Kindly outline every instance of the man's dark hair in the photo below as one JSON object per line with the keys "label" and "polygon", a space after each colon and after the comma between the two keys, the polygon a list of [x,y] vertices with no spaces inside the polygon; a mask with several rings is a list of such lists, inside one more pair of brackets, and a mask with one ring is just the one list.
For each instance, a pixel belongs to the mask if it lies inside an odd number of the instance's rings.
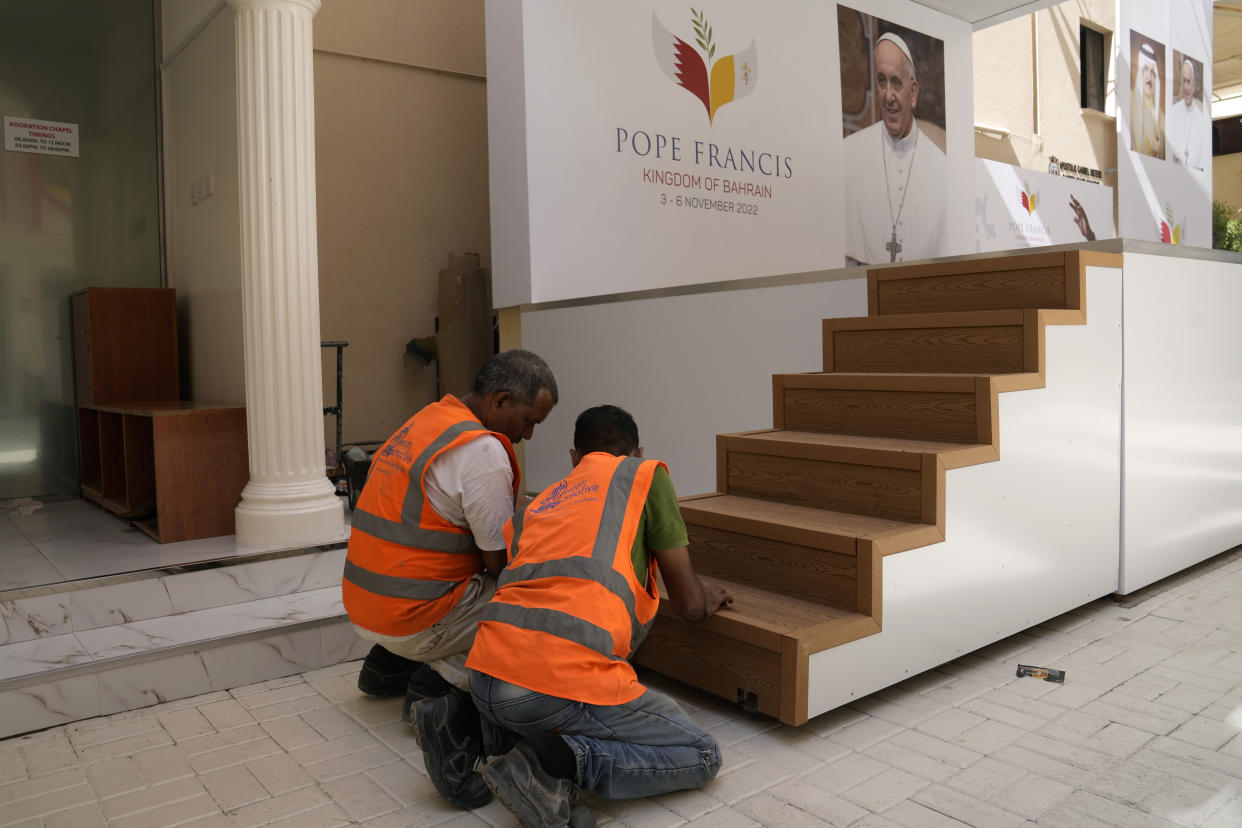
{"label": "man's dark hair", "polygon": [[605,452],[619,456],[628,456],[639,447],[638,429],[632,416],[624,410],[614,405],[602,405],[587,409],[580,414],[575,422],[574,439],[574,446],[580,457],[592,452]]}
{"label": "man's dark hair", "polygon": [[518,403],[532,404],[541,390],[547,389],[554,404],[559,401],[556,381],[547,363],[535,353],[519,349],[511,349],[492,356],[479,371],[472,386],[472,393],[481,397],[504,391],[509,392]]}

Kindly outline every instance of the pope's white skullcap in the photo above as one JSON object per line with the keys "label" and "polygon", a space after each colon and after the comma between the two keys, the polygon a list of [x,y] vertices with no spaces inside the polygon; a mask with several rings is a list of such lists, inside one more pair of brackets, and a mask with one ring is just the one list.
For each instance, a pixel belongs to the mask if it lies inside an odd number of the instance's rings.
{"label": "pope's white skullcap", "polygon": [[911,53],[907,45],[903,39],[894,33],[889,32],[882,35],[876,41],[877,48],[879,43],[887,41],[895,45],[903,54],[909,63],[912,73],[914,73],[915,67]]}

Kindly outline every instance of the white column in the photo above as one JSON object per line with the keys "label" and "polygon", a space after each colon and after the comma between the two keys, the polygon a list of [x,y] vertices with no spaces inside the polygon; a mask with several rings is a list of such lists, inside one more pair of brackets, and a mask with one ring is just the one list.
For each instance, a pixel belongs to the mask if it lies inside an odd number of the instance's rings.
{"label": "white column", "polygon": [[343,505],[325,475],[318,282],[312,57],[312,20],[320,0],[229,0],[236,13],[240,215],[242,235],[243,324],[250,479],[234,514],[238,543],[267,548],[309,545],[344,536]]}

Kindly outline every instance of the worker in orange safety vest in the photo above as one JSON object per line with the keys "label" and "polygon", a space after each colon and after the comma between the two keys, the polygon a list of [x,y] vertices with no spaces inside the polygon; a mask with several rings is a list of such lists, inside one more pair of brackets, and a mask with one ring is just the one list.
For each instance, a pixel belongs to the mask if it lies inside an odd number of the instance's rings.
{"label": "worker in orange safety vest", "polygon": [[[354,509],[342,587],[345,608],[360,637],[376,643],[359,673],[359,688],[374,695],[406,694],[405,717],[415,699],[452,693],[452,687],[465,699],[466,677],[464,662],[482,610],[495,590],[496,578],[505,564],[504,524],[512,517],[520,477],[512,445],[532,436],[535,426],[546,418],[559,397],[555,380],[545,361],[529,351],[512,350],[493,356],[479,372],[470,391],[459,398],[451,394],[415,413],[374,455],[366,483]],[[480,781],[476,793],[491,798]]]}
{"label": "worker in orange safety vest", "polygon": [[[699,581],[690,563],[687,535],[667,467],[657,460],[643,460],[634,418],[614,405],[584,410],[575,424],[572,474],[542,492],[505,527],[510,559],[493,598],[484,611],[467,664],[473,700],[487,721],[478,744],[462,740],[458,752],[428,760],[428,768],[462,766],[504,749],[492,734],[517,734],[522,740],[481,771],[484,782],[523,825],[590,825],[594,815],[576,799],[580,787],[610,798],[642,797],[702,786],[713,778],[721,766],[718,744],[670,698],[641,684],[630,661],[653,621],[660,601],[656,574],[661,574],[672,606],[688,622],[703,622],[733,599],[721,586]],[[417,702],[415,717],[423,742],[435,724],[439,699]]]}

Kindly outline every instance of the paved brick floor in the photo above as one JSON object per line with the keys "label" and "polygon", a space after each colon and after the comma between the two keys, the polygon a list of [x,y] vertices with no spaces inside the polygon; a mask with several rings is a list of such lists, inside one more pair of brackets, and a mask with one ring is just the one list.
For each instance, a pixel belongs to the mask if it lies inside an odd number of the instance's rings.
{"label": "paved brick floor", "polygon": [[[656,678],[722,741],[726,763],[720,777],[703,790],[619,803],[590,798],[603,825],[663,828],[682,825],[739,826],[1014,826],[1242,826],[1242,548],[1210,561],[1121,603],[1105,598],[793,729]],[[513,820],[497,802],[473,812],[457,811],[441,801],[428,781],[409,728],[399,718],[399,702],[367,699],[354,688],[357,662],[0,741],[0,825],[7,826],[289,826],[512,826]],[[1064,686],[1013,675],[1016,662],[1030,661],[1067,670]]]}

